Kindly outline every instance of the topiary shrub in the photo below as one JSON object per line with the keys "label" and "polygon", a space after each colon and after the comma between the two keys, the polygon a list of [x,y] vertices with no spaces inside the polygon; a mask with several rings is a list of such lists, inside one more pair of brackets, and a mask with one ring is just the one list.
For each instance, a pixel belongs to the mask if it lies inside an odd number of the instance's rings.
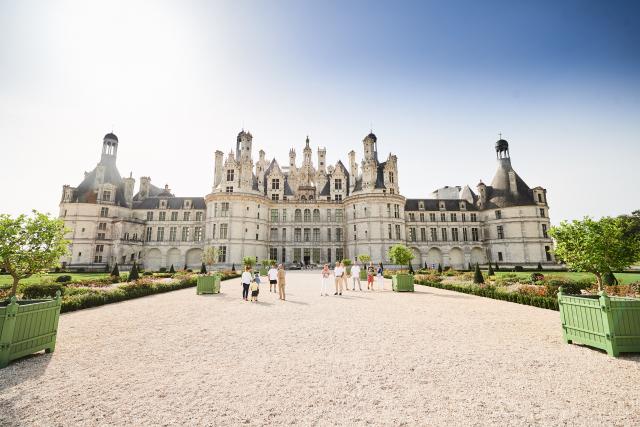
{"label": "topiary shrub", "polygon": [[494,276],[495,274],[495,273],[492,267],[491,263],[489,263],[488,270],[488,276]]}
{"label": "topiary shrub", "polygon": [[520,272],[524,271],[524,270],[523,266],[518,265],[514,266],[514,268],[515,273],[516,272]]}
{"label": "topiary shrub", "polygon": [[537,265],[537,270],[540,271],[544,270],[543,269],[542,265],[539,261]]}
{"label": "topiary shrub", "polygon": [[54,298],[57,291],[60,291],[62,295],[64,293],[65,285],[58,283],[51,283],[47,284],[31,284],[27,285],[22,288],[23,299]]}
{"label": "topiary shrub", "polygon": [[116,262],[114,266],[113,270],[112,270],[110,275],[113,277],[119,277],[120,275],[120,274],[117,262]]}
{"label": "topiary shrub", "polygon": [[478,263],[476,263],[474,274],[473,282],[476,284],[482,284],[484,283],[484,279]]}
{"label": "topiary shrub", "polygon": [[167,271],[166,267],[161,267],[159,270],[160,273],[163,273]]}
{"label": "topiary shrub", "polygon": [[129,273],[127,280],[129,282],[139,279],[139,273],[137,265],[138,264],[134,262],[134,263],[130,272]]}
{"label": "topiary shrub", "polygon": [[169,273],[174,274],[176,272],[173,264],[171,264],[169,271]]}
{"label": "topiary shrub", "polygon": [[204,262],[202,262],[200,272],[200,274],[206,274],[207,272],[207,270]]}
{"label": "topiary shrub", "polygon": [[439,262],[437,270],[439,274],[440,272],[440,275],[443,271],[441,264]]}
{"label": "topiary shrub", "polygon": [[60,275],[62,276],[58,276],[55,280],[56,283],[67,283],[71,281],[72,279],[73,278],[69,275]]}
{"label": "topiary shrub", "polygon": [[532,283],[536,283],[535,282],[544,280],[544,275],[541,273],[535,272],[530,275],[530,279]]}
{"label": "topiary shrub", "polygon": [[495,271],[500,271],[500,269],[498,264],[496,261],[495,266]]}

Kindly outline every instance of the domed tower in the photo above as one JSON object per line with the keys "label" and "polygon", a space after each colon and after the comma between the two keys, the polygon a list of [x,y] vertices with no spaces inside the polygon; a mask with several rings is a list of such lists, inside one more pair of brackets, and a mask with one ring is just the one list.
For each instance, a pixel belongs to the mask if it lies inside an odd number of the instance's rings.
{"label": "domed tower", "polygon": [[364,149],[364,158],[365,162],[373,160],[377,161],[377,139],[376,135],[371,132],[371,133],[366,136],[363,141]]}
{"label": "domed tower", "polygon": [[101,162],[108,162],[115,163],[117,155],[118,143],[118,139],[116,135],[112,133],[109,133],[104,136],[103,141],[103,146],[101,158]]}
{"label": "domed tower", "polygon": [[496,142],[495,147],[497,159],[504,159],[504,158],[508,159],[510,158],[509,153],[509,145],[507,141],[501,138]]}

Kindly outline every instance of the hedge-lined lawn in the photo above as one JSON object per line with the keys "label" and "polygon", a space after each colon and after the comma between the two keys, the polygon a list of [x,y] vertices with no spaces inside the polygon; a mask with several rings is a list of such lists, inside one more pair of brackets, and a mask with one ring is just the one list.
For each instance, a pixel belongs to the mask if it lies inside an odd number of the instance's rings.
{"label": "hedge-lined lawn", "polygon": [[[550,278],[567,279],[576,281],[583,280],[590,280],[594,282],[596,280],[594,275],[590,273],[578,272],[560,272],[540,271],[547,278],[552,279]],[[621,284],[627,284],[640,281],[640,273],[615,273],[615,276]],[[495,276],[500,277],[508,274],[512,275],[515,274],[520,279],[524,279],[528,281],[531,275],[531,272],[509,272],[497,271]]]}
{"label": "hedge-lined lawn", "polygon": [[[37,284],[47,280],[55,281],[56,278],[62,275],[68,275],[72,277],[72,282],[80,280],[97,279],[108,277],[110,273],[58,273],[50,274],[47,273],[43,274],[34,275],[28,278],[20,280],[20,285]],[[9,288],[13,282],[12,276],[3,274],[4,275],[0,275],[0,289]],[[122,274],[121,277],[125,277]]]}

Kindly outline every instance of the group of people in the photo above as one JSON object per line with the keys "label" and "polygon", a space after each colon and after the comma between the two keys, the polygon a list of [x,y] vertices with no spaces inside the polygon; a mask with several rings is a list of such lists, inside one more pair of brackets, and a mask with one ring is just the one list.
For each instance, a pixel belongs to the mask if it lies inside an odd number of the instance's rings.
{"label": "group of people", "polygon": [[[343,290],[349,290],[349,285],[348,281],[349,275],[352,283],[352,290],[356,291],[356,282],[359,290],[362,291],[361,279],[360,278],[361,269],[359,265],[355,264],[349,273],[345,264],[341,262],[337,262],[332,272],[329,268],[328,264],[325,264],[321,272],[321,296],[328,296],[328,285],[331,274],[333,273],[335,285],[335,291],[334,295],[342,295]],[[382,264],[376,267],[370,262],[367,268],[367,290],[374,291],[374,278],[377,278],[377,282],[381,290],[384,289],[384,281]]]}
{"label": "group of people", "polygon": [[[244,271],[241,276],[241,281],[243,289],[242,294],[244,301],[249,301],[249,292],[251,292],[251,302],[257,302],[258,300],[260,281],[260,275],[257,270],[252,276],[250,267],[246,266]],[[284,266],[280,263],[277,268],[274,264],[268,271],[267,275],[270,286],[269,292],[279,293],[279,300],[286,300],[285,293],[285,288],[286,282]]]}

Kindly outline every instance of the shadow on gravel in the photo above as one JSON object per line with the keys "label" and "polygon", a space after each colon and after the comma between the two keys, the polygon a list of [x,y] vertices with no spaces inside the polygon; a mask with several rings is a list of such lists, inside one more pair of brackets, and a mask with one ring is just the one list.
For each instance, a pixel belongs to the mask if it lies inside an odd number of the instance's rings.
{"label": "shadow on gravel", "polygon": [[[0,392],[23,382],[23,381],[35,379],[44,374],[52,357],[55,353],[46,353],[42,351],[24,357],[10,363],[7,367],[0,370]],[[6,409],[6,405],[1,405],[3,413]]]}

